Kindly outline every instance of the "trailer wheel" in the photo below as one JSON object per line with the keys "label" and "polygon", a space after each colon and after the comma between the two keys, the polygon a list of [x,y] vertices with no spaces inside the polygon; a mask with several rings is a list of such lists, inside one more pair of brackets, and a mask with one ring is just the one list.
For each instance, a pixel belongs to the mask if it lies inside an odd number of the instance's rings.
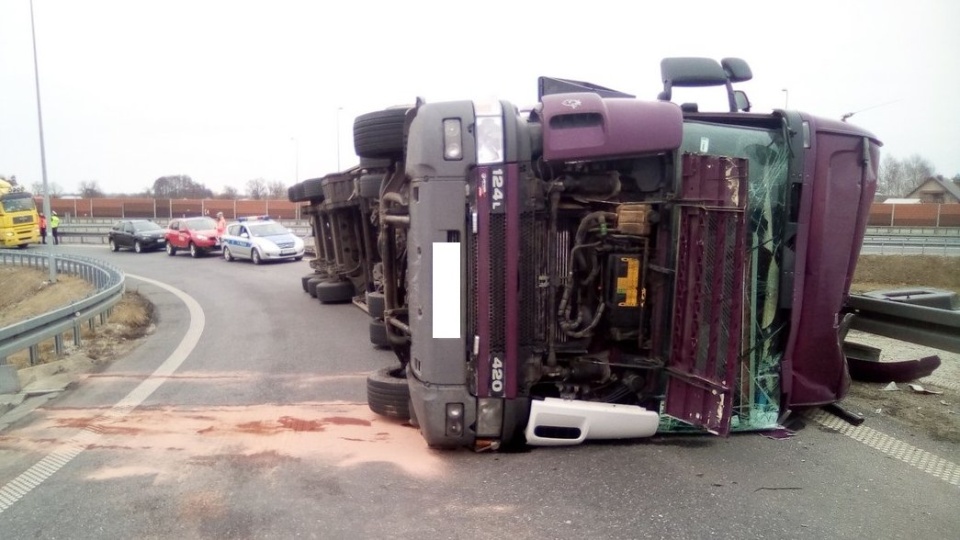
{"label": "trailer wheel", "polygon": [[402,366],[396,365],[391,367],[381,368],[367,377],[367,393],[368,405],[373,412],[379,415],[404,420],[410,420],[410,410],[409,406],[410,394],[406,378],[406,371]]}
{"label": "trailer wheel", "polygon": [[320,281],[315,287],[316,297],[322,303],[343,303],[351,301],[355,294],[355,287],[350,281]]}
{"label": "trailer wheel", "polygon": [[361,169],[371,170],[372,169],[385,169],[389,167],[392,163],[392,159],[382,159],[362,158],[361,156],[359,166],[360,164]]}
{"label": "trailer wheel", "polygon": [[312,297],[316,298],[316,286],[320,283],[324,281],[324,278],[314,276],[307,280],[306,285],[306,290]]}
{"label": "trailer wheel", "polygon": [[366,292],[366,303],[369,315],[374,319],[383,319],[385,308],[385,297],[383,292]]}
{"label": "trailer wheel", "polygon": [[407,108],[391,108],[364,114],[357,117],[354,123],[354,146],[357,155],[362,158],[383,159],[398,159],[402,157],[404,147],[403,130]]}
{"label": "trailer wheel", "polygon": [[359,185],[358,191],[360,196],[364,198],[375,199],[379,198],[383,175],[373,174],[367,174],[360,176],[358,181]]}
{"label": "trailer wheel", "polygon": [[302,181],[302,185],[303,195],[307,200],[321,202],[324,200],[324,196],[321,184],[321,179],[319,178]]}
{"label": "trailer wheel", "polygon": [[369,323],[369,337],[371,344],[378,348],[389,348],[391,344],[387,335],[384,321],[382,320],[373,319]]}
{"label": "trailer wheel", "polygon": [[309,200],[306,196],[304,191],[304,187],[302,183],[298,183],[288,188],[288,200],[291,202],[303,202]]}
{"label": "trailer wheel", "polygon": [[314,272],[303,276],[301,279],[304,292],[308,292],[308,281],[311,279],[319,278],[318,273]]}

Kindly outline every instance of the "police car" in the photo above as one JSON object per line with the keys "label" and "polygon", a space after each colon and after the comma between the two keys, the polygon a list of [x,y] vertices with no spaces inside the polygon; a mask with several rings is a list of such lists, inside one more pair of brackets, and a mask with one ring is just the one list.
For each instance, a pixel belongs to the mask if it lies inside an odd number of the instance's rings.
{"label": "police car", "polygon": [[236,222],[229,224],[222,239],[222,254],[224,259],[229,262],[237,259],[250,259],[255,265],[265,261],[292,259],[298,261],[304,256],[304,241],[285,227],[266,216],[241,218]]}

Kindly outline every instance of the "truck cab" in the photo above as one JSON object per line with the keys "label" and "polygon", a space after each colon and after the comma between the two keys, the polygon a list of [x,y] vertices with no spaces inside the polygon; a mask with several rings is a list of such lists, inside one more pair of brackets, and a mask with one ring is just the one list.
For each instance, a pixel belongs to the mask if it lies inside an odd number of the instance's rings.
{"label": "truck cab", "polygon": [[[879,140],[856,126],[795,111],[750,112],[749,100],[732,86],[753,76],[740,59],[667,58],[660,66],[665,90],[652,101],[584,82],[541,78],[537,105],[526,111],[507,101],[419,102],[402,115],[402,138],[380,188],[377,226],[385,304],[383,319],[409,388],[409,413],[430,446],[494,448],[507,444],[567,445],[590,439],[647,437],[659,432],[727,433],[774,428],[787,410],[835,402],[843,397],[850,382],[840,343],[840,312],[853,275],[876,182]],[[725,88],[730,110],[708,112],[669,101],[673,87],[716,86]],[[385,158],[370,128],[354,132],[360,157]],[[396,114],[382,111],[357,120],[368,127]]]}
{"label": "truck cab", "polygon": [[0,178],[0,247],[18,247],[23,248],[31,244],[40,242],[39,217],[33,195],[10,181]]}

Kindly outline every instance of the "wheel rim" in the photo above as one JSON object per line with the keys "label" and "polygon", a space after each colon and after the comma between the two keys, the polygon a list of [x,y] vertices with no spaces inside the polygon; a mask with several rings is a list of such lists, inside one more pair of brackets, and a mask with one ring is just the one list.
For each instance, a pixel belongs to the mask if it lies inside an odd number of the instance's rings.
{"label": "wheel rim", "polygon": [[166,247],[166,250],[168,254],[172,255],[173,253],[173,249],[172,245],[168,243]]}
{"label": "wheel rim", "polygon": [[232,260],[232,256],[228,248],[224,247],[223,250],[223,258],[228,262]]}
{"label": "wheel rim", "polygon": [[190,246],[190,253],[192,257],[196,257],[197,255],[197,249],[195,245],[191,243]]}
{"label": "wheel rim", "polygon": [[252,259],[254,264],[260,264],[261,260],[260,256],[258,252],[259,251],[254,250],[252,254]]}
{"label": "wheel rim", "polygon": [[112,240],[109,241],[109,246],[112,251],[117,251],[117,247],[116,243]]}
{"label": "wheel rim", "polygon": [[142,251],[142,247],[140,242],[135,242],[134,249],[136,253],[141,253]]}

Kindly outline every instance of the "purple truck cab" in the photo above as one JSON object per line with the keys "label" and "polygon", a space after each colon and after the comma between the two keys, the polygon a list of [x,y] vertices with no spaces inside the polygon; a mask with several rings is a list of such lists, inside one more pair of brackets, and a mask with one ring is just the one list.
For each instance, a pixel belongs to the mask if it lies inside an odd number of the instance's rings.
{"label": "purple truck cab", "polygon": [[[677,59],[663,64],[665,90],[658,100],[644,100],[586,83],[553,79],[541,83],[540,103],[527,113],[507,102],[450,102],[421,104],[407,112],[403,155],[382,191],[380,249],[388,280],[385,320],[406,371],[411,415],[430,446],[488,448],[508,444],[565,445],[590,439],[646,437],[659,432],[729,432],[774,428],[787,410],[835,402],[843,397],[850,383],[839,337],[839,314],[849,289],[875,187],[880,142],[872,135],[853,126],[792,111],[751,113],[746,98],[731,85],[750,78],[749,68],[740,60]],[[724,85],[729,95],[730,111],[704,112],[669,102],[671,87]]]}

